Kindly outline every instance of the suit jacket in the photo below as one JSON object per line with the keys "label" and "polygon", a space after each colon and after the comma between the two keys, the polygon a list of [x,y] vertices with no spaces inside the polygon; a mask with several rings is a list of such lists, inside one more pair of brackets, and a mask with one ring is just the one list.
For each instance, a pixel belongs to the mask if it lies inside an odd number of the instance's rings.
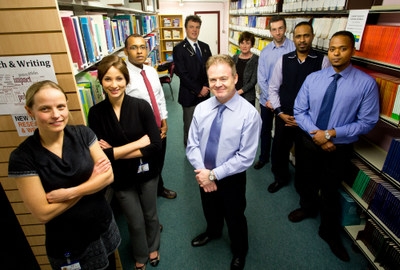
{"label": "suit jacket", "polygon": [[209,45],[200,41],[196,41],[199,45],[202,55],[202,63],[197,57],[193,48],[190,44],[187,39],[185,39],[173,48],[173,56],[175,67],[175,72],[178,77],[179,75],[180,81],[179,96],[178,101],[182,106],[187,107],[194,106],[208,98],[210,96],[200,98],[198,95],[202,89],[203,85],[208,87],[208,80],[205,67],[205,63],[211,55]]}

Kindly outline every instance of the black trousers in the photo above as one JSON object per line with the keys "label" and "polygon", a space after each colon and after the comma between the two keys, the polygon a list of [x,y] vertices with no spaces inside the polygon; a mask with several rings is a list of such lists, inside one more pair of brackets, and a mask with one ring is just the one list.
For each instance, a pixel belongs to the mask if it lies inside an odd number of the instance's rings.
{"label": "black trousers", "polygon": [[336,236],[341,227],[340,222],[341,210],[339,189],[343,180],[350,174],[351,168],[351,160],[353,153],[353,144],[336,144],[336,150],[332,152],[323,151],[320,146],[316,145],[308,134],[302,131],[299,135],[299,139],[296,145],[296,169],[295,186],[297,191],[300,196],[300,206],[308,211],[315,212],[320,211],[321,219],[320,230],[329,235]]}
{"label": "black trousers", "polygon": [[167,137],[166,136],[163,140],[162,138],[162,144],[159,167],[159,175],[158,189],[157,191],[159,196],[163,192],[164,186],[164,182],[162,176],[162,172],[165,160],[166,150],[167,141]]}
{"label": "black trousers", "polygon": [[297,135],[300,131],[300,127],[289,127],[285,126],[285,122],[279,117],[275,117],[275,133],[274,138],[272,143],[271,162],[271,170],[274,175],[275,181],[283,184],[287,184],[291,178],[289,170],[289,161],[290,151],[295,142]]}
{"label": "black trousers", "polygon": [[247,220],[244,213],[246,206],[246,199],[245,195],[246,191],[246,172],[244,172],[224,178],[220,180],[215,180],[218,188],[217,191],[206,193],[201,187],[200,190],[203,210],[207,224],[207,233],[213,237],[219,237],[222,233],[223,226],[225,219],[227,226],[229,235],[231,242],[231,247],[233,255],[239,257],[246,257],[248,250],[248,235]]}

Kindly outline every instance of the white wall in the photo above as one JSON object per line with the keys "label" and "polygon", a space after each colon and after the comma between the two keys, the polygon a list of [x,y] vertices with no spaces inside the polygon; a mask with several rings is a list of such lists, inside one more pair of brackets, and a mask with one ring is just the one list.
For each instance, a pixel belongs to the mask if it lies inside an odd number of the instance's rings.
{"label": "white wall", "polygon": [[[190,0],[192,1],[184,0],[181,7],[178,0],[159,0],[159,7],[158,14],[182,14],[184,19],[189,15],[193,15],[195,11],[220,11],[220,52],[222,54],[228,54],[228,36],[229,6],[229,2],[226,0],[221,1],[221,0],[196,1]],[[201,31],[206,31],[206,29],[201,29]]]}

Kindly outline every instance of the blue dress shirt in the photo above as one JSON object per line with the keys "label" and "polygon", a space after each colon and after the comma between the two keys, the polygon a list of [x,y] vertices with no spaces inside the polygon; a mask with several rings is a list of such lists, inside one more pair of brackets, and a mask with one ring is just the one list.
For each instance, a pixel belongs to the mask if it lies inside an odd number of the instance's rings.
{"label": "blue dress shirt", "polygon": [[258,63],[258,71],[257,76],[258,80],[257,81],[260,88],[260,104],[265,107],[266,103],[269,99],[268,95],[269,83],[275,65],[278,59],[282,57],[285,54],[295,50],[295,46],[292,40],[285,38],[284,43],[279,47],[276,46],[274,41],[270,42],[261,52]]}
{"label": "blue dress shirt", "polygon": [[[342,76],[338,81],[336,94],[327,129],[335,129],[337,137],[332,139],[333,143],[338,144],[347,144],[357,141],[359,135],[368,133],[374,126],[379,118],[379,94],[376,82],[372,77],[350,65],[340,73]],[[294,110],[294,115],[300,128],[308,133],[319,128],[315,125],[326,89],[333,79],[335,72],[332,66],[328,68],[312,73],[307,77],[300,90],[295,101]]]}
{"label": "blue dress shirt", "polygon": [[[262,122],[258,111],[246,100],[236,93],[226,104],[226,108],[223,113],[223,122],[221,128],[221,132],[216,161],[216,168],[213,169],[215,175],[218,180],[244,171],[252,165],[257,151]],[[186,155],[189,161],[195,169],[204,169],[204,158],[211,125],[217,113],[219,102],[214,96],[197,105],[194,114],[190,127],[186,151]]]}

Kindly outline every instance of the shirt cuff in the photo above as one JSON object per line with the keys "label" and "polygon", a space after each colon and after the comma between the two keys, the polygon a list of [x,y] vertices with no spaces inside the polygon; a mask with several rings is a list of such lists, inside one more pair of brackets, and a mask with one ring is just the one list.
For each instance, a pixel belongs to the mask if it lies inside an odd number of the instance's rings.
{"label": "shirt cuff", "polygon": [[280,113],[284,113],[283,112],[281,109],[281,107],[277,107],[279,108],[275,108],[274,111],[275,115],[279,115]]}

